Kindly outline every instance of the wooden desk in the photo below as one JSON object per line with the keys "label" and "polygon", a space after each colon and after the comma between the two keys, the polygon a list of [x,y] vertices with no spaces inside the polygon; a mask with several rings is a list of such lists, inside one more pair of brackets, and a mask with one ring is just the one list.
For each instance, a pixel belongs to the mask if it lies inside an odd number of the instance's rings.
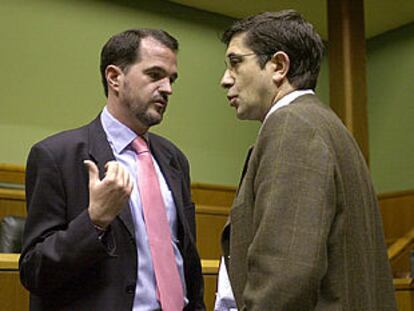
{"label": "wooden desk", "polygon": [[[0,311],[25,311],[29,310],[29,293],[21,284],[19,279],[18,262],[20,254],[4,254],[0,253]],[[204,294],[207,310],[213,310],[214,306],[216,286],[219,262],[218,260],[202,260],[202,268],[205,285],[205,292]]]}
{"label": "wooden desk", "polygon": [[[18,262],[20,254],[0,254],[0,311],[29,311],[29,294],[20,283],[18,271]],[[207,309],[209,311],[214,310],[214,305],[218,271],[219,265],[219,260],[202,260],[202,268],[205,285],[205,289],[204,296]],[[394,283],[399,311],[414,311],[414,280],[411,278],[402,278],[400,279],[394,279]]]}
{"label": "wooden desk", "polygon": [[20,255],[21,254],[5,253],[0,253],[0,270],[18,270],[18,263]]}
{"label": "wooden desk", "polygon": [[414,282],[413,278],[397,278],[399,279],[394,279],[394,284],[397,302],[399,311],[413,311],[414,309]]}
{"label": "wooden desk", "polygon": [[19,277],[18,262],[20,254],[8,254],[0,253],[0,310],[9,311],[25,311],[29,310],[29,294],[27,290],[21,285]]}
{"label": "wooden desk", "polygon": [[25,195],[24,190],[18,189],[8,189],[0,188],[0,219],[6,216],[12,215],[17,216],[26,216],[26,210]]}

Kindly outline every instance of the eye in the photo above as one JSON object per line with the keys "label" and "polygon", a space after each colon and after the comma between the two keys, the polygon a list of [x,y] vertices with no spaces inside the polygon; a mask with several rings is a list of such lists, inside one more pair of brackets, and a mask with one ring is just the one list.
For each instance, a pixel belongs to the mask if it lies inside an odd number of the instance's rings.
{"label": "eye", "polygon": [[150,78],[151,80],[156,81],[157,81],[163,78],[162,74],[160,72],[154,71],[149,71],[151,72],[147,72],[147,74]]}
{"label": "eye", "polygon": [[169,78],[169,80],[171,85],[174,84],[178,77],[179,76],[175,73],[176,74],[172,74]]}
{"label": "eye", "polygon": [[153,82],[156,82],[160,81],[164,79],[168,79],[170,83],[171,84],[172,84],[176,81],[177,77],[177,73],[174,72],[170,73],[164,69],[157,66],[155,66],[144,70],[144,74]]}
{"label": "eye", "polygon": [[228,59],[230,67],[234,68],[235,67],[242,62],[242,58],[237,56],[229,56]]}

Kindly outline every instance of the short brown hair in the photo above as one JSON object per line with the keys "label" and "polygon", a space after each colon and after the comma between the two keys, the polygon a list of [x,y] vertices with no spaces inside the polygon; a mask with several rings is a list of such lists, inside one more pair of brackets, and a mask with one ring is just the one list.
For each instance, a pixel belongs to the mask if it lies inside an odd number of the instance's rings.
{"label": "short brown hair", "polygon": [[108,94],[108,88],[105,73],[107,66],[112,65],[119,66],[123,71],[128,70],[128,67],[140,59],[139,50],[141,40],[147,37],[153,38],[168,48],[175,52],[178,51],[178,41],[165,31],[157,29],[149,29],[143,28],[141,29],[130,29],[115,35],[110,38],[102,48],[101,53],[100,72],[105,94],[106,97]]}
{"label": "short brown hair", "polygon": [[241,33],[246,33],[245,44],[254,51],[258,58],[259,65],[264,69],[264,66],[277,51],[283,51],[289,56],[290,62],[290,67],[287,77],[292,86],[298,89],[315,89],[323,55],[324,45],[318,33],[314,30],[313,26],[304,19],[302,15],[293,10],[284,10],[277,12],[267,12],[237,21],[227,30],[223,33],[222,40],[227,46],[234,35]]}

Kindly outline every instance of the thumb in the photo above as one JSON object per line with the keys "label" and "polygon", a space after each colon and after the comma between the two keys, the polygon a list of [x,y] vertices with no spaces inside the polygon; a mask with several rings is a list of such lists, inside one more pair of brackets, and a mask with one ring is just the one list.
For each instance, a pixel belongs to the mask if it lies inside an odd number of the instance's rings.
{"label": "thumb", "polygon": [[83,162],[87,168],[89,173],[89,183],[96,183],[98,180],[99,182],[99,171],[95,163],[89,160],[84,160],[84,162]]}

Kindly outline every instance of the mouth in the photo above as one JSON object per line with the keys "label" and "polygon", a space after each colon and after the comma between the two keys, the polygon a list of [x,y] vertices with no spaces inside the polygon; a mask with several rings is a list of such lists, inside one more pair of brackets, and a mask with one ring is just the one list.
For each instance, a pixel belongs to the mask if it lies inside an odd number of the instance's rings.
{"label": "mouth", "polygon": [[156,98],[152,101],[155,105],[155,106],[157,109],[162,111],[165,110],[168,104],[168,100],[167,100],[163,98]]}
{"label": "mouth", "polygon": [[237,104],[238,96],[236,95],[228,95],[227,97],[230,104],[230,106],[235,107],[237,108]]}

